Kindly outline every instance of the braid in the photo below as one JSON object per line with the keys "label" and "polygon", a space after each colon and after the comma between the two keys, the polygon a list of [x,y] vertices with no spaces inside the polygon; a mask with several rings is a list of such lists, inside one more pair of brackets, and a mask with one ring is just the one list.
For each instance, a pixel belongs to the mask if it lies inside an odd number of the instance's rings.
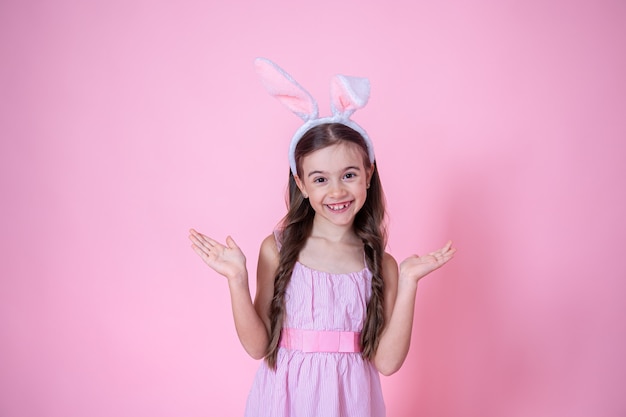
{"label": "braid", "polygon": [[283,226],[279,239],[282,247],[279,253],[279,263],[274,282],[274,292],[270,307],[270,341],[266,357],[267,364],[272,369],[276,369],[276,363],[281,334],[285,316],[285,297],[286,289],[291,279],[292,272],[300,252],[304,246],[312,228],[314,213],[313,209],[302,196],[298,189],[292,176],[290,176],[289,185],[289,193],[290,209],[283,221]]}
{"label": "braid", "polygon": [[384,209],[384,202],[376,166],[374,164],[374,173],[372,177],[370,190],[365,204],[355,219],[355,231],[364,243],[364,249],[367,265],[372,275],[371,282],[371,294],[367,306],[365,322],[361,334],[361,345],[363,350],[362,354],[364,358],[371,360],[375,354],[385,322],[384,315],[384,293],[383,266],[384,251],[386,240],[386,232],[384,228],[384,210],[380,210],[381,204]]}

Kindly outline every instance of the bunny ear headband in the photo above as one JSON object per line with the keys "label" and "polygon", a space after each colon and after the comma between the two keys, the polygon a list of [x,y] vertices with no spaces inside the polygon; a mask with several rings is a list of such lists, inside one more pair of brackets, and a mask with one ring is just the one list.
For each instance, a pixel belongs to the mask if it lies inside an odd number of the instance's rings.
{"label": "bunny ear headband", "polygon": [[369,159],[372,164],[375,160],[375,156],[372,142],[366,132],[349,118],[353,113],[367,104],[370,92],[370,84],[368,78],[353,77],[341,75],[336,75],[331,82],[331,102],[332,116],[319,118],[318,105],[314,98],[287,73],[272,61],[264,58],[256,58],[255,63],[256,71],[261,78],[263,84],[267,91],[295,114],[304,120],[304,124],[297,130],[292,138],[289,149],[289,161],[292,174],[297,175],[295,156],[295,148],[302,136],[313,127],[327,123],[341,123],[358,132],[364,139],[367,146]]}

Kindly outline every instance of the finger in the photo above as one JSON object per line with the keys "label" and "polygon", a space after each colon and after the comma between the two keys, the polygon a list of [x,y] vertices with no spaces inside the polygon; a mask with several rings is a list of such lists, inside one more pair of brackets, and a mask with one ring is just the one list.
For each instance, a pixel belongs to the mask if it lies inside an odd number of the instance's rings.
{"label": "finger", "polygon": [[211,247],[219,246],[223,246],[220,243],[213,239],[207,236],[203,236],[206,243],[208,245]]}
{"label": "finger", "polygon": [[194,243],[192,244],[198,245],[202,245],[202,243],[196,235],[192,234],[189,237],[189,239]]}
{"label": "finger", "polygon": [[207,261],[209,259],[209,255],[200,247],[198,247],[198,246],[194,244],[193,243],[192,248],[204,261]]}
{"label": "finger", "polygon": [[239,248],[237,244],[236,244],[234,240],[231,236],[227,236],[226,241],[228,247],[232,249],[236,249]]}
{"label": "finger", "polygon": [[443,262],[445,263],[449,261],[453,258],[454,254],[456,251],[456,249],[452,249],[446,253],[443,257]]}
{"label": "finger", "polygon": [[201,245],[206,246],[208,237],[201,233],[200,233],[193,229],[190,230],[190,235],[189,237],[193,242],[195,237],[195,241],[199,242]]}
{"label": "finger", "polygon": [[437,250],[436,250],[432,252],[428,253],[428,256],[432,256],[437,258],[445,253],[444,248],[442,248]]}
{"label": "finger", "polygon": [[208,251],[210,250],[210,248],[205,242],[205,241],[195,235],[191,235],[190,238],[194,245],[198,247],[200,249]]}
{"label": "finger", "polygon": [[431,255],[440,254],[445,254],[451,250],[452,242],[453,241],[448,241],[442,248],[436,251],[430,253]]}
{"label": "finger", "polygon": [[209,249],[210,249],[216,246],[221,246],[218,242],[208,236],[207,236],[192,229],[193,234],[189,237],[194,236],[197,240],[197,241],[201,243],[201,245]]}
{"label": "finger", "polygon": [[201,233],[192,228],[192,229],[189,230],[190,235],[197,236],[195,237],[201,238],[205,236]]}
{"label": "finger", "polygon": [[196,238],[193,240],[196,244],[208,257],[212,255],[215,256],[219,256],[220,250],[224,247],[217,242],[206,236],[202,235],[201,239]]}

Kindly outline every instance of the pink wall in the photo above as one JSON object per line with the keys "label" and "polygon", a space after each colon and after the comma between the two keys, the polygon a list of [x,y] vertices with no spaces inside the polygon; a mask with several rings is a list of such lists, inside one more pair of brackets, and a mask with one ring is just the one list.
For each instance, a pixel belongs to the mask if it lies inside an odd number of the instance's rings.
{"label": "pink wall", "polygon": [[626,415],[626,323],[626,268],[623,260],[626,202],[626,7],[621,1],[401,1],[369,2],[321,0],[308,7],[292,1],[253,2],[15,1],[0,2],[0,387],[0,413],[2,417],[240,416],[257,363],[246,356],[234,333],[225,281],[208,270],[190,249],[186,231],[192,226],[221,238],[233,233],[254,270],[258,245],[283,214],[287,139],[299,121],[265,93],[251,68],[254,56],[269,56],[287,69],[319,99],[323,113],[327,112],[328,81],[335,72],[371,77],[373,88],[370,104],[355,117],[373,136],[391,213],[390,251],[398,258],[432,249],[452,237],[460,250],[454,263],[425,280],[419,289],[413,349],[402,371],[383,380],[390,417],[590,416],[613,417]]}

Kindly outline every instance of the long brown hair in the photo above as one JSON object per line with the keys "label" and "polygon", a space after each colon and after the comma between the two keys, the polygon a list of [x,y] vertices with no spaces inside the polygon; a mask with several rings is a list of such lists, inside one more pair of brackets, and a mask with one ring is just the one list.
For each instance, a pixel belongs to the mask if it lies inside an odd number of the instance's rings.
{"label": "long brown hair", "polygon": [[[382,268],[384,249],[386,245],[385,212],[384,195],[375,162],[374,169],[365,203],[356,216],[353,225],[355,233],[363,242],[367,266],[372,275],[371,296],[368,302],[365,322],[361,334],[362,356],[367,359],[372,359],[376,351],[384,324],[383,303],[383,285]],[[279,263],[274,281],[274,293],[270,308],[270,341],[265,359],[272,370],[276,368],[277,355],[285,314],[285,293],[291,277],[295,263],[311,232],[315,213],[308,201],[303,196],[290,172],[287,201],[288,211],[281,223],[279,237],[281,245]],[[301,177],[302,161],[305,156],[317,150],[343,142],[355,143],[362,152],[365,168],[371,167],[365,142],[359,133],[347,126],[339,123],[317,125],[305,133],[295,148],[295,158],[299,176]]]}

